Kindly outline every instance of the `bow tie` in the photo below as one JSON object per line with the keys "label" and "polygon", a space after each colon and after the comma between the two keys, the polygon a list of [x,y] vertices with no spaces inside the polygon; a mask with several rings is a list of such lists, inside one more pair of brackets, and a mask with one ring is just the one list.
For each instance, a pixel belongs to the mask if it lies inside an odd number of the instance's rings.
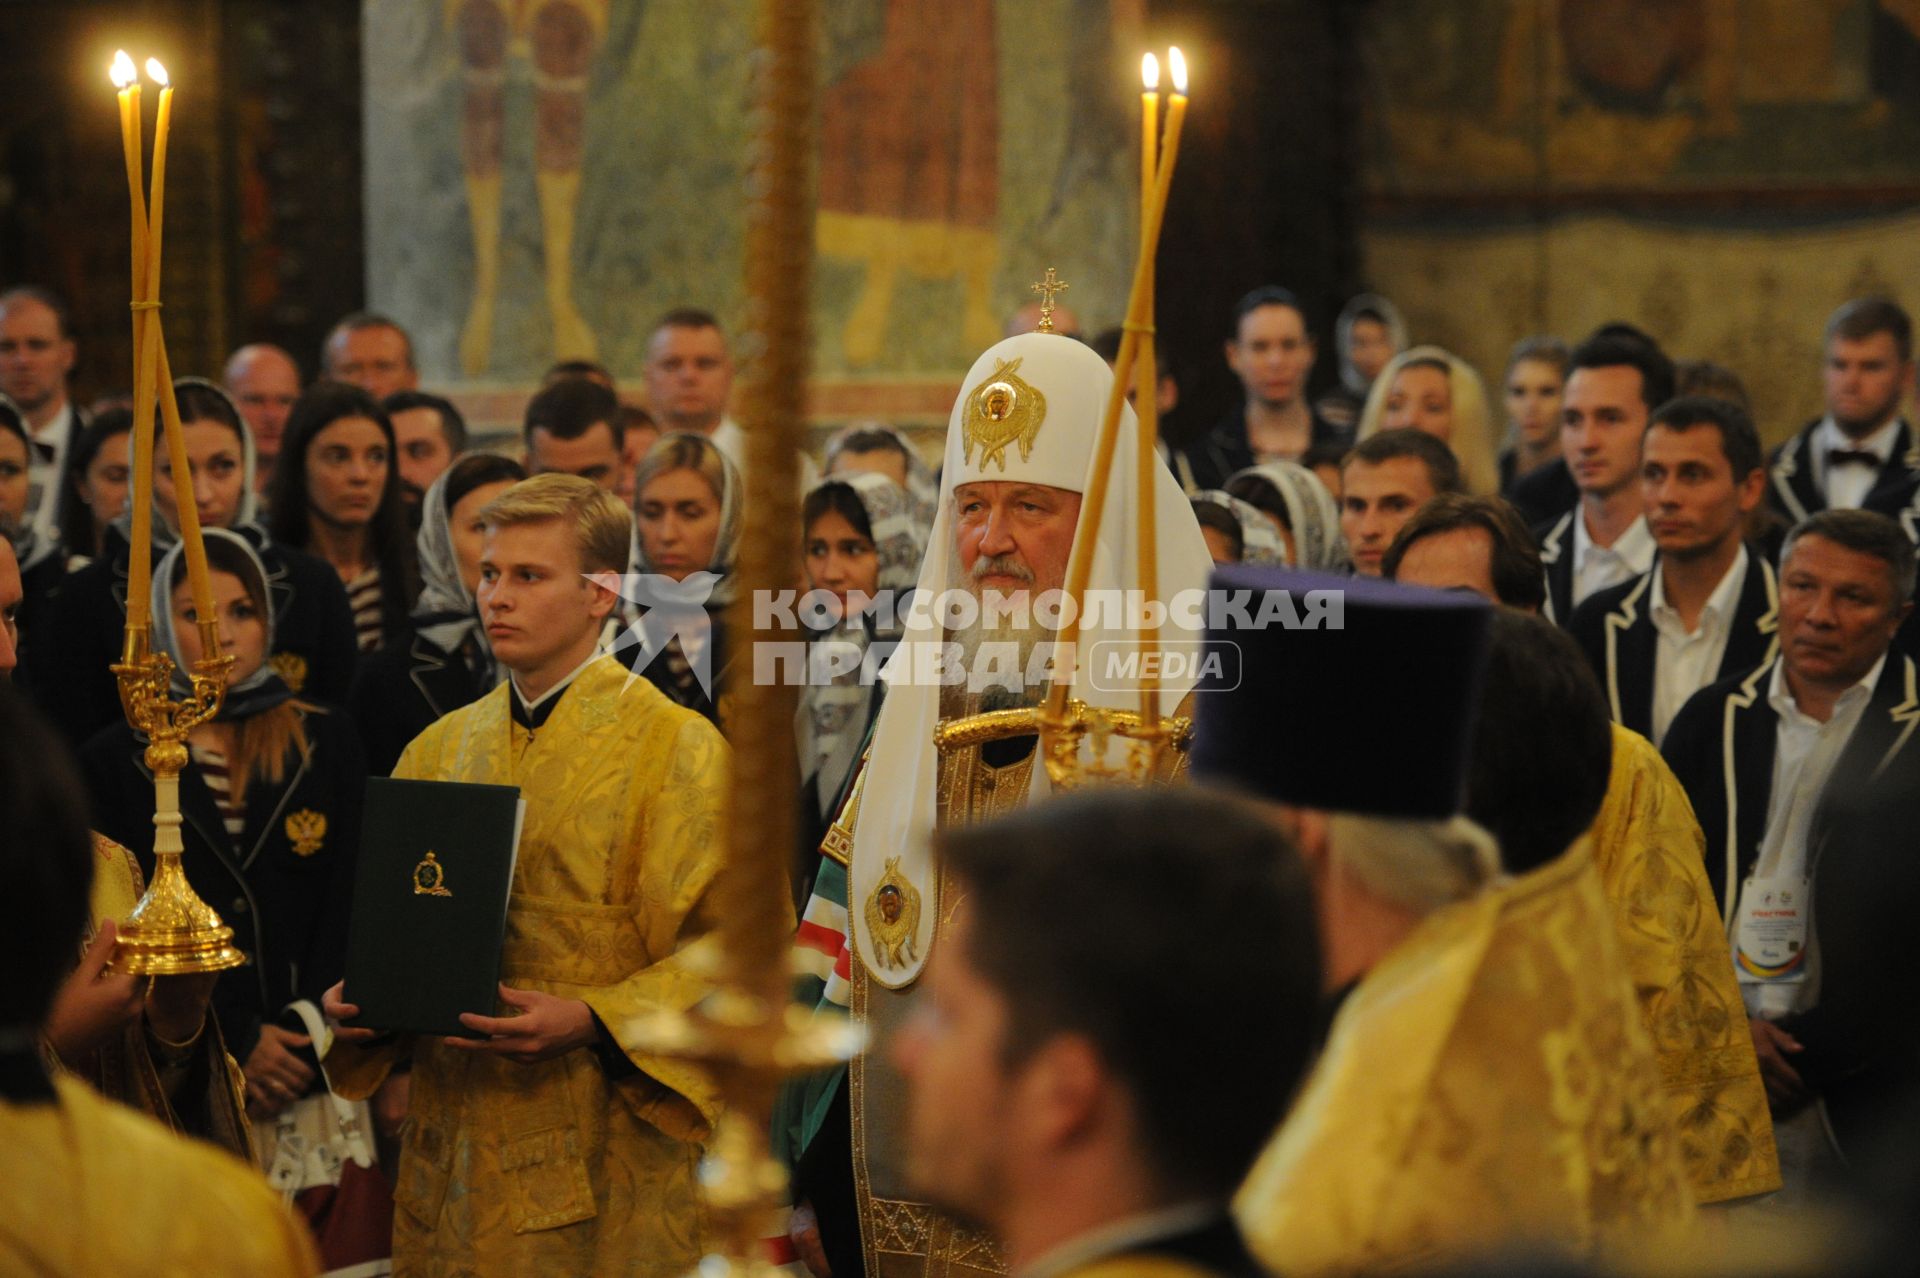
{"label": "bow tie", "polygon": [[1854,449],[1836,448],[1828,450],[1826,457],[1828,468],[1847,465],[1862,465],[1871,467],[1877,470],[1882,464],[1881,459],[1872,452]]}
{"label": "bow tie", "polygon": [[51,465],[57,460],[57,449],[52,445],[36,440],[29,441],[34,461],[40,464]]}

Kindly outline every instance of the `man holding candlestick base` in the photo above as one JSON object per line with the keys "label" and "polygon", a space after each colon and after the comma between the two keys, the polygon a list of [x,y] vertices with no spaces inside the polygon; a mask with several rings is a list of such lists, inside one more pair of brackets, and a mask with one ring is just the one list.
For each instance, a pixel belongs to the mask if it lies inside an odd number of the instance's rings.
{"label": "man holding candlestick base", "polygon": [[[441,719],[407,747],[396,777],[518,786],[526,806],[501,959],[499,1007],[475,1008],[461,1019],[480,1038],[414,1040],[411,1109],[395,1184],[395,1272],[485,1275],[621,1273],[680,1278],[704,1251],[694,1173],[718,1098],[698,1068],[632,1047],[631,1025],[646,1012],[688,1009],[707,989],[690,965],[695,942],[709,929],[726,767],[725,744],[704,718],[673,705],[597,647],[630,548],[631,518],[618,500],[587,479],[550,473],[522,481],[487,505],[477,604],[495,657],[511,676],[488,696]],[[335,1092],[349,1098],[371,1096],[408,1045],[344,1025],[326,1067]],[[336,986],[324,998],[334,1022],[355,1018],[354,991]]]}
{"label": "man holding candlestick base", "polygon": [[[850,1009],[882,1040],[922,1004],[920,976],[946,931],[955,897],[927,840],[935,829],[966,825],[1011,811],[1051,790],[1034,733],[935,750],[936,725],[986,710],[1038,706],[1053,674],[1050,598],[1058,598],[1077,536],[1093,539],[1088,596],[1112,604],[1141,581],[1135,418],[1122,404],[1113,470],[1100,475],[1094,452],[1114,375],[1095,351],[1074,339],[1037,331],[1002,341],[984,353],[968,374],[950,418],[940,501],[914,598],[934,604],[925,617],[907,616],[907,633],[883,675],[889,684],[866,764],[825,842],[819,875],[797,937],[812,996],[823,1008]],[[1005,1272],[992,1241],[927,1204],[908,1176],[906,1083],[884,1052],[872,1052],[839,1075],[788,1090],[777,1136],[797,1163],[796,1197],[820,1216],[819,1236],[796,1239],[817,1266],[875,1278],[988,1275]],[[1159,600],[1204,587],[1211,560],[1196,520],[1170,471],[1154,460]],[[1132,710],[1140,705],[1139,680],[1093,669],[1077,677],[1072,695],[1096,706]],[[1103,646],[1133,649],[1134,633],[1117,609],[1085,619],[1077,651],[1099,657]],[[1106,494],[1098,525],[1081,527],[1096,486]],[[1171,711],[1192,678],[1166,683],[1164,705]],[[959,676],[921,677],[946,656]],[[942,622],[949,603],[974,619]],[[1164,643],[1187,636],[1168,622]]]}

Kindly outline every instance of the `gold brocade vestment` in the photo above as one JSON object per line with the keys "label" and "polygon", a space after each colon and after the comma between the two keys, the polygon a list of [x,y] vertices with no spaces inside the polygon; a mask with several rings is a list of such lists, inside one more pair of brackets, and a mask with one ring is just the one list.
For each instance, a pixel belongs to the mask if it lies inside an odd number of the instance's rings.
{"label": "gold brocade vestment", "polygon": [[1657,1058],[1696,1201],[1709,1203],[1776,1190],[1781,1182],[1767,1101],[1724,931],[1704,869],[1704,837],[1683,788],[1650,741],[1614,724],[1613,764],[1608,792],[1591,833],[1594,861],[1614,912],[1624,957]]}
{"label": "gold brocade vestment", "polygon": [[[872,980],[856,946],[850,964],[853,1015],[869,1027],[871,1047],[852,1062],[849,1076],[854,1174],[867,1278],[997,1278],[1008,1270],[990,1237],[913,1197],[906,1178],[908,1113],[906,1088],[884,1046],[913,1010],[918,984],[894,991]],[[1039,751],[1037,745],[1023,759],[999,767],[984,761],[979,745],[957,749],[938,758],[937,819],[939,826],[970,825],[1008,814],[1025,804]],[[935,902],[935,946],[958,903],[942,866]],[[1187,754],[1169,749],[1157,770],[1160,782],[1183,779]],[[857,787],[847,806],[856,822],[861,793]],[[1173,712],[1178,716],[1191,716],[1191,695]]]}
{"label": "gold brocade vestment", "polygon": [[[875,1047],[854,1059],[849,1073],[854,1171],[867,1278],[976,1278],[1006,1274],[1006,1265],[988,1236],[913,1198],[907,1183],[907,1091],[884,1046],[914,1008],[918,986],[893,991],[872,980],[857,949],[851,964],[852,1008],[855,1017],[868,1025]],[[995,767],[981,760],[979,746],[971,746],[940,757],[936,815],[940,826],[967,825],[1009,813],[1024,804],[1038,749],[1006,767]],[[937,946],[956,902],[942,867],[936,900],[927,906],[938,911],[933,932]]]}
{"label": "gold brocade vestment", "polygon": [[101,1097],[77,1080],[55,1076],[53,1103],[0,1102],[0,1273],[81,1275],[190,1274],[200,1278],[294,1278],[315,1273],[317,1266],[305,1229],[253,1166],[205,1144],[172,1136],[154,1120]]}
{"label": "gold brocade vestment", "polygon": [[[61,1062],[105,1096],[150,1115],[176,1133],[198,1137],[250,1161],[254,1157],[250,1125],[245,1112],[244,1077],[227,1051],[217,1020],[209,1008],[201,1032],[190,1051],[176,1064],[157,1058],[148,1039],[145,1016],[138,1017],[115,1038],[81,1061]],[[87,933],[81,945],[90,944],[104,921],[125,922],[146,887],[137,861],[128,849],[97,833],[92,837],[95,857]],[[183,1094],[191,1082],[193,1095]]]}
{"label": "gold brocade vestment", "polygon": [[1541,1246],[1578,1256],[1635,1254],[1687,1238],[1695,1209],[1650,1039],[1627,979],[1609,904],[1584,841],[1555,862],[1432,913],[1359,982],[1335,1018],[1326,1047],[1291,1112],[1241,1188],[1235,1208],[1252,1252],[1272,1270],[1290,1275],[1372,1272],[1460,1260],[1513,1244]]}
{"label": "gold brocade vestment", "polygon": [[[687,964],[687,946],[712,928],[710,889],[721,859],[726,747],[713,727],[604,656],[577,675],[543,725],[531,731],[511,721],[508,684],[439,720],[409,746],[394,774],[405,778],[517,785],[527,803],[500,966],[505,985],[586,1001],[640,1072],[615,1081],[586,1047],[531,1066],[447,1046],[441,1039],[416,1039],[410,1115],[395,1183],[395,1272],[414,1275],[624,1274],[680,1278],[704,1250],[694,1171],[718,1100],[705,1074],[685,1063],[648,1056],[622,1039],[625,1028],[643,1012],[691,1007],[706,989]],[[396,1050],[340,1047],[328,1058],[329,1075],[342,1096],[368,1096],[383,1078]],[[458,849],[443,853],[447,883],[458,891]]]}

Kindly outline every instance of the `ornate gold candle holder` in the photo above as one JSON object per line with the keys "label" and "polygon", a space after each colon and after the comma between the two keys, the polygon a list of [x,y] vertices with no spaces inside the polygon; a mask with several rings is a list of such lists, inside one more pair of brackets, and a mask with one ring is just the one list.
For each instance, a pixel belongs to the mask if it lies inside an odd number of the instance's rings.
{"label": "ornate gold candle holder", "polygon": [[[699,1278],[774,1278],[787,1272],[763,1254],[764,1240],[784,1233],[780,1212],[787,1199],[787,1169],[770,1154],[764,1121],[780,1079],[849,1062],[866,1044],[865,1028],[848,1018],[816,1015],[811,1009],[759,998],[736,983],[725,982],[690,1012],[662,1012],[630,1023],[627,1035],[652,1053],[698,1063],[714,1077],[728,1103],[716,1123],[698,1174],[714,1247],[698,1267]],[[709,974],[717,978],[726,960],[715,954]]]}
{"label": "ornate gold candle holder", "polygon": [[[941,721],[934,730],[933,743],[940,754],[1019,736],[1037,735],[1049,782],[1055,789],[1070,791],[1101,784],[1145,785],[1164,778],[1163,762],[1169,749],[1182,756],[1192,744],[1192,720],[1184,716],[1163,716],[1147,721],[1139,712],[1094,707],[1079,699],[1069,699],[1061,716],[1050,716],[1044,706],[997,710]],[[1115,737],[1124,743],[1120,760],[1109,763],[1110,745]]]}
{"label": "ornate gold candle holder", "polygon": [[[216,972],[242,965],[246,956],[231,944],[233,932],[191,888],[181,864],[179,777],[188,760],[187,734],[219,712],[233,659],[224,655],[197,662],[190,675],[191,691],[185,701],[173,701],[170,690],[175,664],[167,654],[149,652],[146,629],[130,627],[121,662],[112,667],[128,722],[149,741],[144,756],[155,783],[155,870],[144,894],[120,929],[111,970],[133,975],[173,975]],[[221,650],[216,624],[211,619],[200,622],[203,653]]]}

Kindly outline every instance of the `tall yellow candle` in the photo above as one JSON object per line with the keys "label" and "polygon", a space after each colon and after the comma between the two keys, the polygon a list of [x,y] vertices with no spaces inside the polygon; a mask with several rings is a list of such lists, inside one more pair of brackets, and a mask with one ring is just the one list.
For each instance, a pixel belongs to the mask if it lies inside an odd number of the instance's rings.
{"label": "tall yellow candle", "polygon": [[[193,482],[163,337],[163,327],[158,309],[147,311],[146,348],[151,351],[145,362],[151,385],[157,390],[166,432],[169,460],[175,485],[178,528],[197,616],[204,621],[214,617],[213,597],[202,535],[192,494]],[[156,122],[145,301],[158,303],[161,280],[166,166],[173,88],[163,65],[150,57],[145,66],[150,77],[162,85]]]}
{"label": "tall yellow candle", "polygon": [[130,196],[131,285],[135,412],[131,506],[131,536],[127,614],[128,630],[143,629],[149,624],[151,522],[153,465],[153,401],[145,354],[148,311],[141,307],[146,295],[148,233],[141,136],[140,92],[137,69],[124,50],[117,52],[109,75],[117,87],[124,157]]}
{"label": "tall yellow candle", "polygon": [[[1149,258],[1142,283],[1148,332],[1140,334],[1136,358],[1135,399],[1137,426],[1136,485],[1139,547],[1138,586],[1145,599],[1158,598],[1157,521],[1155,482],[1157,431],[1157,360],[1154,336],[1156,308],[1156,263]],[[1143,56],[1141,226],[1143,238],[1152,214],[1152,197],[1157,186],[1159,67],[1157,58],[1150,52]],[[1143,624],[1138,640],[1142,659],[1141,708],[1144,723],[1158,719],[1157,628]]]}
{"label": "tall yellow candle", "polygon": [[[1178,49],[1170,50],[1170,62],[1175,88],[1160,149],[1153,194],[1143,226],[1123,338],[1095,450],[1092,477],[1082,501],[1079,531],[1069,561],[1065,593],[1073,606],[1059,633],[1058,647],[1062,650],[1076,647],[1080,630],[1080,611],[1090,577],[1095,539],[1090,530],[1099,528],[1117,444],[1118,426],[1128,384],[1134,375],[1142,333],[1151,333],[1150,280],[1186,108],[1186,66]],[[1058,679],[1051,685],[1042,713],[1055,723],[1064,720],[1068,690],[1067,682]],[[1143,571],[1158,570],[1154,547],[1150,544],[1143,547],[1140,565]]]}

